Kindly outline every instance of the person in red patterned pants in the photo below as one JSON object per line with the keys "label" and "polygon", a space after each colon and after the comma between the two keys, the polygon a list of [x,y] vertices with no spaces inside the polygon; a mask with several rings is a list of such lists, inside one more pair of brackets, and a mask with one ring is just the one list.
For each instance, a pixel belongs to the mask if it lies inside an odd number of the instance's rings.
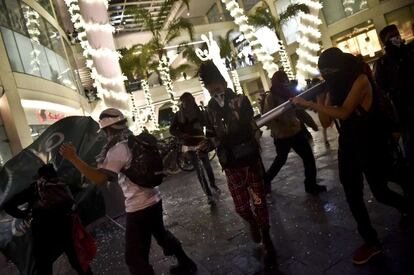
{"label": "person in red patterned pants", "polygon": [[[207,108],[206,134],[207,140],[202,143],[201,150],[206,151],[216,148],[219,161],[226,175],[228,186],[234,202],[236,211],[241,217],[249,223],[252,239],[257,243],[262,242],[265,251],[264,258],[265,269],[272,269],[276,267],[275,250],[269,232],[269,216],[266,201],[259,145],[256,136],[259,131],[253,120],[253,109],[247,97],[243,95],[239,95],[227,88],[227,84],[217,68],[211,61],[200,65],[200,77],[212,98],[209,102]],[[254,214],[251,207],[251,201],[254,209]]]}

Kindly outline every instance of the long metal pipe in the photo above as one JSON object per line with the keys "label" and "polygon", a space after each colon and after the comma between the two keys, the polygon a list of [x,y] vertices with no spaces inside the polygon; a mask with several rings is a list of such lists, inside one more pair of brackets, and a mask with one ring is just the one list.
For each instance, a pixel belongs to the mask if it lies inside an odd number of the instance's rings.
{"label": "long metal pipe", "polygon": [[[293,108],[293,104],[289,101],[287,101],[282,104],[267,112],[261,116],[261,117],[256,120],[256,123],[259,128],[262,127],[270,121],[276,118],[288,110],[292,108]],[[327,87],[325,81],[321,81],[321,82],[310,88],[306,90],[298,95],[297,96],[305,99],[308,100],[312,98],[320,93],[325,92]]]}

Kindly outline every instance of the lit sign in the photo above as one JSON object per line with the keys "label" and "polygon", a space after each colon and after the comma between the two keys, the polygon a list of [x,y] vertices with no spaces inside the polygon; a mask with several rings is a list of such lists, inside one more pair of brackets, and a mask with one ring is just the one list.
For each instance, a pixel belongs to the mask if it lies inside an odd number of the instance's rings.
{"label": "lit sign", "polygon": [[40,110],[37,112],[37,116],[38,118],[40,123],[51,122],[55,122],[65,117],[65,114],[54,112],[50,112],[43,109],[44,110]]}

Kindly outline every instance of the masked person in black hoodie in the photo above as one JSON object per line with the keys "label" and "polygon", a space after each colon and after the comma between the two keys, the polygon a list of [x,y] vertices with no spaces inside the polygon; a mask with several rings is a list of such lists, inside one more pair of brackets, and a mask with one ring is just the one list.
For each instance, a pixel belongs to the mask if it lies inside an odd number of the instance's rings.
{"label": "masked person in black hoodie", "polygon": [[414,52],[413,48],[406,45],[395,25],[389,25],[380,32],[380,37],[382,42],[385,46],[385,55],[379,59],[375,64],[375,79],[380,88],[387,93],[392,100],[398,115],[400,124],[399,126],[402,136],[406,157],[411,167],[414,168]]}
{"label": "masked person in black hoodie", "polygon": [[[262,241],[265,251],[264,261],[266,269],[272,269],[275,265],[275,250],[269,232],[269,216],[266,201],[259,147],[255,135],[258,130],[253,119],[253,109],[247,97],[242,95],[238,95],[228,88],[226,82],[215,65],[211,61],[201,65],[199,73],[201,79],[204,83],[212,98],[208,103],[207,130],[206,134],[209,139],[203,143],[202,150],[216,148],[219,161],[226,175],[229,189],[235,205],[236,211],[241,217],[249,223],[253,241],[258,243]],[[255,215],[251,208],[250,201],[253,201]]]}
{"label": "masked person in black hoodie", "polygon": [[388,172],[390,168],[390,159],[387,144],[390,133],[386,128],[387,122],[380,108],[381,93],[376,89],[371,77],[364,72],[364,65],[354,56],[344,53],[337,48],[330,48],[323,52],[319,59],[318,65],[322,76],[327,82],[329,93],[319,96],[318,103],[307,101],[298,97],[291,99],[294,104],[315,110],[318,114],[323,127],[328,127],[334,119],[338,121],[339,135],[339,147],[338,154],[339,176],[351,211],[357,223],[359,232],[365,243],[354,252],[352,261],[356,264],[364,264],[377,254],[381,253],[381,247],[376,232],[371,223],[363,196],[363,182],[364,175],[375,198],[380,202],[395,208],[402,214],[400,226],[406,229],[412,222],[412,216],[409,212],[409,201],[401,195],[391,190],[387,185]]}
{"label": "masked person in black hoodie", "polygon": [[[63,253],[65,253],[72,267],[80,275],[92,274],[90,267],[86,272],[82,268],[81,264],[78,259],[72,235],[72,230],[73,224],[71,215],[74,201],[67,185],[59,180],[57,173],[52,164],[48,164],[38,168],[37,181],[28,188],[15,196],[5,205],[5,209],[8,214],[14,217],[28,220],[32,219],[33,250],[37,274],[42,275],[53,275],[53,262]],[[24,211],[19,207],[27,202],[28,206]]]}
{"label": "masked person in black hoodie", "polygon": [[[205,138],[203,128],[205,125],[205,114],[196,103],[194,98],[190,93],[186,92],[181,95],[180,99],[181,103],[181,107],[179,111],[175,113],[173,120],[170,127],[170,133],[183,141],[183,145],[188,149],[187,155],[188,153],[194,166],[201,186],[207,197],[209,205],[210,204],[214,203],[211,190],[208,183],[217,192],[221,190],[216,186],[214,174],[210,162],[209,158],[207,153],[200,152],[196,152],[196,148]],[[207,181],[204,171],[206,171],[209,183]]]}

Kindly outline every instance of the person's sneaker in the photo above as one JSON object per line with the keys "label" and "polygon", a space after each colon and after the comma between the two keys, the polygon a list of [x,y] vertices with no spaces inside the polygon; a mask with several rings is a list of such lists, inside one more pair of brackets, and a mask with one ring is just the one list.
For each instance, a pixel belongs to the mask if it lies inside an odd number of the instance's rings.
{"label": "person's sneaker", "polygon": [[382,251],[380,247],[376,245],[370,245],[364,244],[354,251],[353,256],[353,263],[357,265],[361,265],[366,263],[375,256],[381,253]]}
{"label": "person's sneaker", "polygon": [[310,194],[313,195],[317,195],[323,192],[325,192],[327,191],[327,187],[323,185],[320,185],[316,184],[311,186],[306,186],[305,188],[305,192]]}
{"label": "person's sneaker", "polygon": [[260,229],[257,224],[250,224],[249,226],[250,230],[250,234],[253,241],[253,242],[257,243],[261,243],[262,239],[262,238],[261,234]]}
{"label": "person's sneaker", "polygon": [[190,275],[196,273],[197,269],[197,265],[190,259],[189,259],[184,263],[180,263],[171,267],[170,270],[170,274],[177,275]]}
{"label": "person's sneaker", "polygon": [[402,214],[400,219],[399,226],[399,230],[402,232],[408,232],[414,229],[414,219],[413,215],[409,214]]}

